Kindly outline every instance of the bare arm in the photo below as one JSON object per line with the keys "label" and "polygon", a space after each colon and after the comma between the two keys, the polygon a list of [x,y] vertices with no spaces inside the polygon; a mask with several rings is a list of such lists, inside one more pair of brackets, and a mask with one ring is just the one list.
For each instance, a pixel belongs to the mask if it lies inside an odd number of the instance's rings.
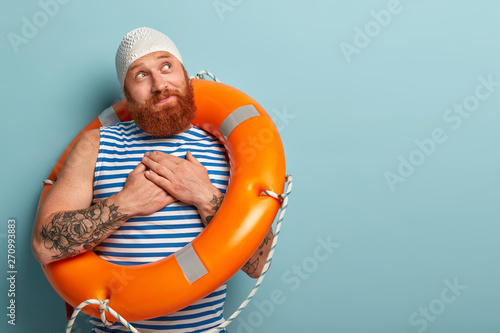
{"label": "bare arm", "polygon": [[133,216],[150,214],[174,201],[165,191],[149,181],[144,176],[145,166],[141,163],[130,173],[122,190],[105,200],[92,204],[94,170],[99,147],[99,130],[94,130],[86,133],[80,138],[68,156],[58,179],[37,212],[32,237],[32,246],[33,252],[38,261],[43,264],[76,255],[92,248],[106,238],[129,218]]}
{"label": "bare arm", "polygon": [[33,235],[34,240],[33,247],[35,255],[40,262],[44,264],[53,261],[70,257],[91,249],[98,244],[121,225],[129,216],[120,212],[118,205],[104,201],[99,202],[88,208],[79,210],[58,212],[52,215],[47,219],[48,223],[41,225],[41,232],[39,227]]}
{"label": "bare arm", "polygon": [[274,236],[272,228],[270,228],[267,234],[264,239],[261,243],[258,248],[242,268],[242,272],[243,271],[253,278],[258,278],[261,274],[270,251]]}

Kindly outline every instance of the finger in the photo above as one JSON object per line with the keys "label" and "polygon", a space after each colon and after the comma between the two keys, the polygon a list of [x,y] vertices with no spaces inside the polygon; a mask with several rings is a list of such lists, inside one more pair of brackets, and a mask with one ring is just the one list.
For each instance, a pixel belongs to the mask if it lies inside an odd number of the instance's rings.
{"label": "finger", "polygon": [[153,152],[147,152],[144,156],[147,158],[151,159],[156,162],[165,165],[170,165],[182,163],[182,159],[174,155],[165,153],[160,151],[155,151]]}
{"label": "finger", "polygon": [[176,166],[183,160],[178,157],[160,152],[148,152],[143,156],[142,162],[148,167],[152,169],[155,168],[156,172],[161,174],[161,170],[160,166],[162,166],[169,170],[171,170]]}
{"label": "finger", "polygon": [[140,163],[129,173],[131,174],[135,174],[140,173],[145,171],[147,167],[142,163]]}
{"label": "finger", "polygon": [[172,196],[173,195],[168,194],[166,199],[166,203],[165,206],[167,206],[179,200],[177,200],[177,199]]}
{"label": "finger", "polygon": [[172,184],[168,179],[158,174],[152,170],[149,170],[144,173],[147,179],[149,180],[166,191],[170,195]]}
{"label": "finger", "polygon": [[157,174],[163,177],[168,178],[172,178],[174,173],[170,170],[171,166],[167,164],[166,166],[163,160],[161,163],[155,161],[149,157],[144,156],[146,157],[143,157],[143,162],[149,169],[153,171]]}
{"label": "finger", "polygon": [[199,165],[202,165],[192,154],[189,150],[186,154],[186,159],[191,162]]}

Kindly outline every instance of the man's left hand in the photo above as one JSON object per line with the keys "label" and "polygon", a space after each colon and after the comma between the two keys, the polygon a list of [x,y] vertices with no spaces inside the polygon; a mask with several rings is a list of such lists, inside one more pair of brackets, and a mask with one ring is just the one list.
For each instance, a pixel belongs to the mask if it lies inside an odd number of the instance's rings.
{"label": "man's left hand", "polygon": [[195,206],[199,209],[213,198],[214,193],[220,193],[211,182],[208,175],[207,169],[188,151],[185,159],[158,151],[147,152],[141,161],[151,170],[145,172],[146,177],[151,181],[166,190],[172,196],[176,199],[186,204]]}

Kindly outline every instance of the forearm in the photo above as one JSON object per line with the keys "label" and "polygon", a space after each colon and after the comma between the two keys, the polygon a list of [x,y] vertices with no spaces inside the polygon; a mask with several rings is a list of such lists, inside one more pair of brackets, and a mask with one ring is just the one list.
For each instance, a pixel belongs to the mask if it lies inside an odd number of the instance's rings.
{"label": "forearm", "polygon": [[46,223],[41,224],[39,228],[34,231],[33,239],[34,239],[33,247],[35,255],[42,264],[74,256],[91,249],[107,237],[127,220],[129,216],[121,211],[119,206],[108,198],[93,205],[88,208],[71,211],[63,211],[52,214],[46,218]]}
{"label": "forearm", "polygon": [[273,231],[271,227],[263,240],[256,251],[253,254],[247,262],[241,269],[248,275],[253,278],[258,278],[263,270],[266,261],[271,249],[274,236]]}
{"label": "forearm", "polygon": [[200,215],[201,220],[205,227],[212,220],[219,208],[222,202],[223,198],[223,194],[219,190],[214,187],[213,191],[212,191],[210,200],[206,199],[204,203],[197,208]]}

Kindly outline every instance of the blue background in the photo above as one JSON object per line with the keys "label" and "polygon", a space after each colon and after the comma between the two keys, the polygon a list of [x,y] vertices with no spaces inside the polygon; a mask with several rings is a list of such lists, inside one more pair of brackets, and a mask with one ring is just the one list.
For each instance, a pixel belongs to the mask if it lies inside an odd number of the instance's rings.
{"label": "blue background", "polygon": [[[499,227],[500,107],[500,2],[492,0],[465,1],[445,0],[274,1],[221,0],[217,1],[69,1],[51,9],[52,16],[41,14],[43,1],[23,0],[3,4],[0,16],[2,79],[1,166],[2,182],[1,201],[0,258],[0,332],[64,332],[65,320],[64,305],[45,278],[30,249],[31,231],[42,183],[71,139],[105,108],[122,97],[114,67],[114,54],[123,35],[136,27],[149,26],[165,32],[178,44],[189,75],[206,68],[222,80],[252,96],[275,118],[285,146],[288,172],[294,175],[295,185],[273,264],[259,293],[230,329],[230,333],[273,332],[411,333],[416,332],[498,332],[500,328],[500,256]],[[16,326],[7,325],[7,220],[16,219]],[[229,282],[228,314],[237,307],[251,287],[252,281],[240,273]],[[460,119],[452,107],[466,103],[469,110]],[[78,321],[77,330],[87,331],[84,315]],[[22,26],[38,21],[37,31],[29,31]],[[320,246],[326,242],[334,243],[329,252]],[[19,45],[12,41],[14,34],[25,41]],[[430,143],[435,129],[442,133]],[[481,80],[493,82],[486,87]]]}

